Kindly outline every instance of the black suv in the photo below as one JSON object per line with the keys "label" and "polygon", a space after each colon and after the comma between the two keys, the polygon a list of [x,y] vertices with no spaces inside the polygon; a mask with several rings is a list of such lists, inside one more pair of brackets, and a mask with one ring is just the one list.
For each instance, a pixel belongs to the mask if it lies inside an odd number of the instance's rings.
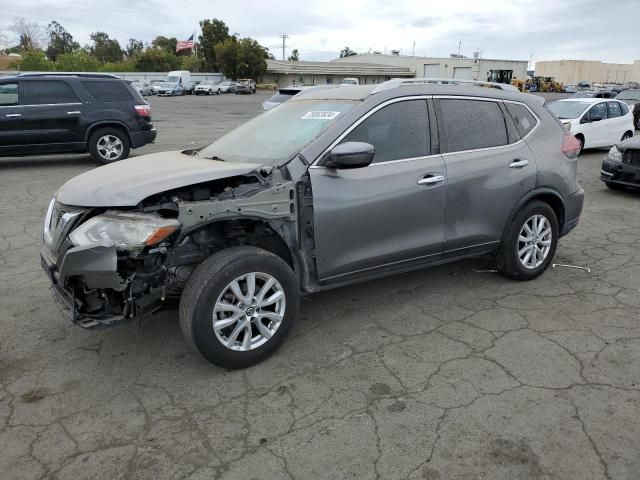
{"label": "black suv", "polygon": [[151,119],[151,107],[128,82],[112,75],[86,74],[63,75],[59,74],[28,74],[0,79],[0,156],[26,155],[52,153],[74,153],[89,152],[97,162],[104,164],[127,158],[131,148],[137,148],[154,141],[157,133]]}

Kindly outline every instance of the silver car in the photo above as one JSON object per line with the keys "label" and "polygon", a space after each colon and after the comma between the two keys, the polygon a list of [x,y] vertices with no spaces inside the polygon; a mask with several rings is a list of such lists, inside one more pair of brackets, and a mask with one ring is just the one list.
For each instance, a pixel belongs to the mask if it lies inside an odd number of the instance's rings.
{"label": "silver car", "polygon": [[153,87],[150,83],[141,81],[134,81],[130,84],[143,96],[147,96],[154,95],[155,91]]}
{"label": "silver car", "polygon": [[99,328],[142,317],[163,307],[170,298],[180,299],[179,320],[186,341],[212,363],[228,368],[247,367],[269,356],[281,344],[296,321],[302,295],[479,255],[494,254],[499,272],[515,280],[534,280],[551,264],[559,240],[578,224],[585,195],[576,178],[578,143],[545,108],[543,98],[465,81],[443,85],[413,80],[393,80],[376,86],[356,86],[314,91],[256,117],[203,149],[158,153],[95,169],[72,179],[57,191],[46,216],[41,254],[43,269],[73,322],[85,328]]}

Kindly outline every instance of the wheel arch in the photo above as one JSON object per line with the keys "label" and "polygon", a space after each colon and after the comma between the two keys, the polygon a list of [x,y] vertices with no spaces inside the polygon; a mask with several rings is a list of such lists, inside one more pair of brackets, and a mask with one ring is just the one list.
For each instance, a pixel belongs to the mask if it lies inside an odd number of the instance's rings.
{"label": "wheel arch", "polygon": [[509,226],[517,214],[524,206],[532,201],[538,200],[548,204],[553,209],[558,222],[559,233],[563,231],[565,221],[566,221],[565,215],[566,209],[565,203],[561,195],[554,190],[546,188],[542,188],[531,191],[520,200],[512,210],[510,215],[503,229],[502,238],[505,234]]}
{"label": "wheel arch", "polygon": [[88,127],[85,136],[85,143],[87,143],[93,134],[97,129],[104,128],[113,128],[121,130],[122,132],[126,134],[130,144],[132,143],[131,133],[126,125],[122,122],[113,120],[107,121],[101,121],[93,123]]}

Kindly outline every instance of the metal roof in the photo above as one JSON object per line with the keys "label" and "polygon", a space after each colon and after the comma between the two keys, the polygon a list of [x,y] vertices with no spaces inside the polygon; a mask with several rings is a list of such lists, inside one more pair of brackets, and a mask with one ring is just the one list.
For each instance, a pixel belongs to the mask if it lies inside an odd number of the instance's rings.
{"label": "metal roof", "polygon": [[387,65],[361,63],[335,62],[319,62],[299,61],[295,62],[272,60],[267,60],[267,72],[279,74],[337,75],[350,76],[360,76],[364,75],[379,76],[402,77],[412,77],[416,75],[410,68]]}

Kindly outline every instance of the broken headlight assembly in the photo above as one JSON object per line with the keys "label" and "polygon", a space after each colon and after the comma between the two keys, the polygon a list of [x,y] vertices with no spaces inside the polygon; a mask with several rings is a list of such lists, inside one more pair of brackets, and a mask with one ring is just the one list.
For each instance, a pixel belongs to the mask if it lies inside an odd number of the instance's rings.
{"label": "broken headlight assembly", "polygon": [[84,246],[112,244],[119,250],[138,250],[151,245],[155,245],[176,231],[180,226],[180,222],[175,219],[167,219],[155,214],[148,214],[129,212],[108,211],[103,214],[93,217],[81,225],[70,234],[69,238],[75,246]]}

